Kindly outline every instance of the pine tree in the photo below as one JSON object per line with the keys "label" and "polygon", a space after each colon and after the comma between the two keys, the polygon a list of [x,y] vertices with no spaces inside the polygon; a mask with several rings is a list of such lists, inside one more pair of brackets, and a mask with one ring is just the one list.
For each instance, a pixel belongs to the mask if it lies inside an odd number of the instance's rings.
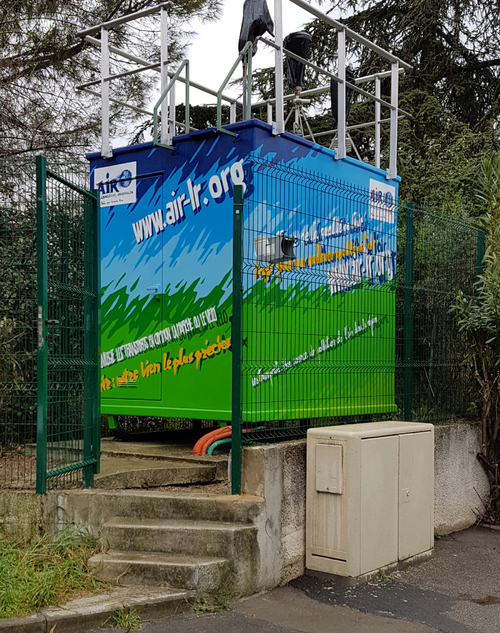
{"label": "pine tree", "polygon": [[[127,15],[158,4],[158,0],[3,0],[0,4],[0,157],[30,152],[57,151],[82,154],[94,144],[99,134],[99,100],[76,90],[78,84],[99,78],[99,52],[77,35],[78,31],[123,15]],[[222,0],[182,0],[175,3],[171,14],[173,42],[169,53],[179,60],[189,37],[189,20],[195,16],[203,20],[215,20],[220,14]],[[159,25],[158,17],[149,17],[141,21],[140,30],[124,25],[110,30],[110,42],[152,62],[159,61],[158,33]],[[149,101],[152,86],[157,85],[158,76],[149,79],[143,73],[113,83],[114,96],[142,108]],[[123,131],[129,129],[136,117],[128,111],[112,111],[112,121]],[[112,64],[113,71],[132,67],[115,58]]]}

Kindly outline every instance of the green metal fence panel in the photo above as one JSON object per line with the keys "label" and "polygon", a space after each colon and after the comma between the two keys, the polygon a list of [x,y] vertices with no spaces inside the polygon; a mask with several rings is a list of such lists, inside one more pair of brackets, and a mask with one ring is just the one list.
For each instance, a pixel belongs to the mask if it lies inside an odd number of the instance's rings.
{"label": "green metal fence panel", "polygon": [[0,163],[0,488],[34,488],[42,494],[49,488],[71,485],[91,486],[99,468],[100,440],[99,384],[99,254],[97,211],[98,197],[74,183],[75,171],[67,179],[48,168],[44,157],[35,159],[11,159]]}
{"label": "green metal fence panel", "polygon": [[[387,419],[440,422],[469,415],[473,411],[475,394],[472,390],[464,364],[465,340],[459,331],[449,310],[459,289],[467,295],[473,294],[478,268],[478,234],[471,224],[417,206],[400,203],[397,210],[398,230],[396,273],[394,278],[386,277],[377,285],[360,279],[360,285],[345,283],[341,298],[332,309],[323,267],[286,261],[272,266],[260,261],[253,245],[256,233],[244,223],[241,282],[244,292],[241,330],[242,358],[243,443],[278,441],[303,437],[309,427]],[[281,200],[280,188],[294,188],[294,208],[285,208],[277,204],[273,212],[277,218],[287,214],[299,215],[301,225],[310,226],[313,219],[341,208],[340,216],[350,217],[362,199],[368,204],[368,193],[338,182],[330,183],[290,167],[285,168],[260,160],[247,180],[256,183],[244,198],[245,217],[269,206],[269,200]],[[299,358],[293,372],[289,371],[290,360],[286,356],[286,338],[294,337],[307,343],[304,332],[337,330],[338,322],[356,321],[358,330],[367,305],[377,315],[379,324],[387,324],[376,350],[369,336],[360,336],[358,346],[348,353],[323,354],[323,344],[306,359]],[[314,403],[307,402],[309,393],[321,394],[319,398],[335,400],[336,415],[278,417],[275,412],[313,408]],[[265,377],[255,379],[270,346],[276,351],[276,373],[267,367]],[[272,396],[273,417],[264,415],[269,401],[264,402],[259,392],[264,379]],[[370,375],[378,388],[372,392],[369,387],[355,392],[355,382],[359,376],[368,385]],[[361,309],[352,298],[356,289],[362,287],[365,294]],[[310,304],[296,300],[307,284]],[[254,278],[266,275],[266,265],[270,276],[257,286]],[[249,412],[261,410],[260,420],[252,419]],[[288,280],[290,292],[285,292],[281,279]],[[282,378],[293,373],[300,376],[295,380]],[[252,341],[261,340],[260,350]],[[383,245],[382,235],[376,239]],[[326,346],[335,347],[331,340]]]}
{"label": "green metal fence panel", "polygon": [[[402,418],[418,421],[442,422],[454,418],[465,418],[468,414],[473,413],[475,396],[464,361],[466,350],[466,338],[459,331],[450,308],[460,289],[467,296],[474,295],[478,266],[478,253],[481,249],[479,232],[470,224],[416,205],[414,209],[409,206],[401,208],[398,247],[401,258],[400,274],[397,278],[397,314],[405,320],[404,300],[408,293],[406,282],[408,265],[414,268],[411,292],[413,297],[411,318],[412,322],[412,344],[410,365],[412,373],[412,401],[411,410],[405,410]],[[408,366],[405,351],[408,347],[408,335],[398,320],[396,335],[396,352],[397,356],[396,389],[400,401],[407,399],[407,387],[400,377]],[[404,257],[409,237],[405,232],[408,212],[413,215],[414,230],[413,241],[413,262]]]}
{"label": "green metal fence panel", "polygon": [[36,476],[36,457],[29,447],[34,447],[36,441],[37,401],[37,295],[36,182],[34,161],[18,160],[0,161],[0,488],[34,488]]}
{"label": "green metal fence panel", "polygon": [[51,170],[47,170],[46,190],[47,200],[47,309],[45,323],[47,329],[45,341],[47,357],[47,451],[46,478],[48,488],[58,487],[83,480],[83,487],[92,487],[94,473],[98,471],[100,449],[94,427],[99,424],[98,405],[98,346],[97,342],[98,298],[97,197]]}

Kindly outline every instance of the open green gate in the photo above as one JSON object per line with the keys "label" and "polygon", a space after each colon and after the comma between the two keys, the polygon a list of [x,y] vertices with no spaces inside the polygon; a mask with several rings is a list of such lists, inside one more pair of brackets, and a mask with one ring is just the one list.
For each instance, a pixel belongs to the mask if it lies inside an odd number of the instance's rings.
{"label": "open green gate", "polygon": [[37,196],[37,421],[36,490],[39,494],[70,481],[74,483],[76,472],[81,470],[84,488],[92,487],[94,474],[99,472],[100,440],[99,383],[99,268],[98,193],[87,191],[48,168],[44,157],[37,157],[36,168]]}

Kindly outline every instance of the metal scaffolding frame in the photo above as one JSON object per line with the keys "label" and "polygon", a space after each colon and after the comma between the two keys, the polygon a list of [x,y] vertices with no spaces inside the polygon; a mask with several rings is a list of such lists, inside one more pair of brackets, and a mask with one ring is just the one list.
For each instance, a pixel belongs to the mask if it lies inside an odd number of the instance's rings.
{"label": "metal scaffolding frame", "polygon": [[[190,80],[188,71],[185,77],[180,77],[179,68],[175,71],[169,68],[169,11],[174,3],[169,2],[89,28],[79,33],[88,43],[101,48],[101,79],[85,83],[77,88],[94,95],[100,94],[90,88],[101,85],[102,108],[101,112],[102,142],[101,153],[103,157],[112,157],[110,138],[110,102],[154,118],[155,135],[159,129],[160,137],[154,139],[154,143],[171,149],[177,125],[189,132],[189,118],[183,123],[177,123],[175,113],[176,81],[186,83],[186,100],[189,94],[189,86],[216,97],[218,106],[217,129],[222,132],[226,131],[222,123],[222,101],[230,104],[230,123],[236,122],[236,107],[241,106],[243,120],[250,118],[252,108],[266,106],[268,123],[272,126],[273,134],[277,135],[285,133],[285,102],[296,98],[296,94],[284,95],[283,59],[285,54],[315,70],[320,74],[338,83],[338,128],[328,133],[336,133],[338,144],[335,150],[335,159],[342,160],[347,156],[346,141],[349,129],[359,128],[366,125],[346,126],[346,89],[350,88],[359,94],[374,102],[375,118],[365,126],[373,125],[375,129],[375,166],[381,168],[381,124],[389,123],[389,162],[387,172],[387,180],[397,178],[398,118],[410,115],[398,107],[399,74],[412,68],[409,64],[302,0],[287,0],[337,31],[338,36],[337,55],[337,75],[319,67],[283,47],[283,0],[274,0],[275,41],[260,37],[262,42],[275,50],[275,95],[273,99],[252,103],[251,98],[252,75],[251,70],[246,75],[242,101],[223,92],[240,62],[248,64],[247,55],[240,54],[220,89],[216,90]],[[161,59],[159,63],[151,63],[109,44],[109,31],[114,27],[160,12]],[[111,81],[147,70],[159,72],[161,76],[160,87],[161,96],[151,112],[116,99],[110,96]],[[346,47],[349,39],[371,50],[391,65],[387,71],[355,79],[354,85],[346,81]],[[111,53],[134,63],[139,67],[117,74],[110,74],[110,57]],[[381,81],[385,78],[391,78],[391,91],[390,102],[381,98]],[[324,86],[302,92],[301,99],[328,91],[329,86]],[[359,86],[368,82],[374,83],[374,93],[368,92]],[[382,118],[382,106],[390,111],[389,118]],[[100,39],[91,36],[100,33]]]}

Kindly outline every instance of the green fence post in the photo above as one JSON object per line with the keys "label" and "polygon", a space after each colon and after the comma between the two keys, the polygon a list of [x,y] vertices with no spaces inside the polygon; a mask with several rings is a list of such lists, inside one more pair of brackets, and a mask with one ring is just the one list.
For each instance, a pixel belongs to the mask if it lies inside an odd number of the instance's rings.
{"label": "green fence post", "polygon": [[94,472],[96,474],[100,473],[101,420],[100,393],[100,363],[101,341],[101,278],[100,273],[101,269],[100,256],[100,192],[97,190],[91,192],[95,199],[93,211],[95,238],[94,243],[94,263],[93,278],[94,290],[96,297],[96,318],[94,343],[95,365],[95,382],[96,396],[94,404],[94,443],[93,441],[95,463]]}
{"label": "green fence post", "polygon": [[232,358],[232,447],[231,470],[231,493],[238,496],[241,492],[242,436],[241,378],[242,362],[242,255],[243,189],[242,185],[238,185],[234,187],[233,210],[233,307],[231,340]]}
{"label": "green fence post", "polygon": [[414,291],[414,219],[415,205],[412,203],[406,205],[406,231],[405,254],[405,275],[404,298],[404,379],[403,406],[403,416],[405,421],[412,421],[413,417],[413,347],[414,325],[413,305]]}
{"label": "green fence post", "polygon": [[36,468],[36,494],[46,494],[47,450],[47,418],[48,396],[48,361],[46,340],[47,328],[46,321],[48,313],[47,250],[47,210],[46,187],[46,159],[42,156],[36,156],[37,226],[37,361],[37,445]]}
{"label": "green fence post", "polygon": [[[96,335],[97,329],[97,307],[98,293],[95,281],[95,268],[99,265],[95,246],[96,234],[94,225],[96,220],[95,213],[96,199],[94,195],[84,195],[84,288],[85,292],[84,309],[84,399],[83,422],[83,459],[86,464],[97,457],[96,435],[95,428],[97,423],[95,405],[98,395],[97,356],[98,352]],[[91,488],[94,484],[95,463],[90,463],[83,468],[83,488]]]}

